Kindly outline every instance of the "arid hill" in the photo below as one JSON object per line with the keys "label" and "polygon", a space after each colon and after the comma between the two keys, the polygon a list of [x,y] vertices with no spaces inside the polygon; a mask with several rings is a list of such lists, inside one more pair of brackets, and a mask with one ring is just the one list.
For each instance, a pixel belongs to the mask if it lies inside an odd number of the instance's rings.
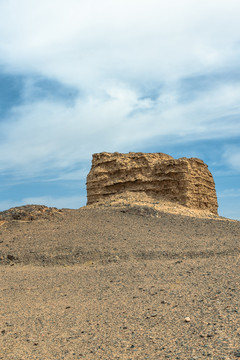
{"label": "arid hill", "polygon": [[146,194],[151,203],[163,199],[178,203],[189,208],[207,210],[214,214],[217,214],[218,205],[214,181],[212,175],[207,166],[202,160],[195,158],[185,158],[175,159],[166,154],[160,153],[137,153],[131,152],[127,154],[105,152],[103,153],[94,154],[92,160],[92,167],[87,177],[87,187],[88,205],[100,202],[116,195],[128,192],[139,194]]}
{"label": "arid hill", "polygon": [[93,155],[93,165],[88,178],[88,205],[78,209],[59,209],[38,205],[28,205],[0,212],[0,360],[76,360],[144,360],[148,359],[191,360],[237,360],[240,356],[239,300],[240,222],[217,216],[217,202],[213,178],[202,160],[185,158],[176,160],[165,154],[113,154],[103,153]]}
{"label": "arid hill", "polygon": [[209,217],[196,217],[190,208],[191,216],[169,213],[167,207],[160,211],[145,205],[119,204],[118,206],[87,206],[77,210],[65,209],[60,213],[45,210],[37,217],[32,215],[39,208],[27,207],[23,210],[31,216],[18,216],[20,209],[13,209],[4,216],[5,220],[0,228],[0,360],[54,360],[58,359],[71,360],[143,360],[147,359],[194,360],[236,360],[240,357],[239,335],[239,298],[240,222],[221,218],[216,215]]}

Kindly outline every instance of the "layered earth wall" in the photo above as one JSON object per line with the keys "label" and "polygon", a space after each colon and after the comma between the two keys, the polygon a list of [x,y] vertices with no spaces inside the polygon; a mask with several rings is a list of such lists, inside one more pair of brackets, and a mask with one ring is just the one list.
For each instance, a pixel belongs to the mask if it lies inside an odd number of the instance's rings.
{"label": "layered earth wall", "polygon": [[127,154],[117,153],[102,153],[94,154],[92,160],[92,167],[87,177],[87,205],[100,202],[115,195],[118,195],[125,192],[145,193],[154,201],[161,199],[166,199],[180,204],[190,208],[208,210],[213,213],[217,214],[218,205],[214,181],[213,177],[206,164],[201,160],[197,158],[185,158],[175,159],[167,154],[159,153],[135,153],[131,152]]}

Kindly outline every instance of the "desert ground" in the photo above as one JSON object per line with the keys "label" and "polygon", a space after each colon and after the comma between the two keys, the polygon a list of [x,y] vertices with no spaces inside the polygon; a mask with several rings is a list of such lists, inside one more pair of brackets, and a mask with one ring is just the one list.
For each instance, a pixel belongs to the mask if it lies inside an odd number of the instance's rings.
{"label": "desert ground", "polygon": [[138,204],[112,206],[84,207],[77,210],[64,209],[60,210],[30,206],[0,214],[0,357],[4,360],[117,359],[153,359],[192,360],[203,359],[226,360],[240,358],[240,310],[239,306],[240,272],[240,222],[192,211],[180,212],[177,207],[151,207]]}

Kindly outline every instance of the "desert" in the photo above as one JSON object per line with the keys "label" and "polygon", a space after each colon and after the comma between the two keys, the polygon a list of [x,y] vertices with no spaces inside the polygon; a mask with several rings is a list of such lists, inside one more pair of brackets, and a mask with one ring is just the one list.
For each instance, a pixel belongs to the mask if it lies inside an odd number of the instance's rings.
{"label": "desert", "polygon": [[[111,182],[110,187],[115,191],[100,198],[79,209],[59,209],[38,205],[28,205],[0,212],[0,270],[1,274],[0,289],[0,359],[6,360],[111,359],[169,359],[194,360],[201,359],[230,360],[240,358],[239,274],[240,256],[240,222],[222,217],[217,214],[213,186],[208,187],[211,195],[205,193],[205,205],[199,202],[195,190],[186,198],[189,206],[171,198],[154,193],[155,185],[151,187],[149,180],[142,176],[148,191],[136,191],[125,186],[126,191],[119,192]],[[92,187],[94,177],[90,178],[91,196],[106,185]],[[100,169],[101,182],[104,177],[109,185],[109,178]],[[188,184],[199,190],[200,186],[188,179]],[[193,161],[199,172],[198,163]],[[209,198],[210,208],[206,205]],[[177,195],[170,190],[169,194]]]}
{"label": "desert", "polygon": [[0,0],[0,360],[240,360],[240,0],[27,0]]}

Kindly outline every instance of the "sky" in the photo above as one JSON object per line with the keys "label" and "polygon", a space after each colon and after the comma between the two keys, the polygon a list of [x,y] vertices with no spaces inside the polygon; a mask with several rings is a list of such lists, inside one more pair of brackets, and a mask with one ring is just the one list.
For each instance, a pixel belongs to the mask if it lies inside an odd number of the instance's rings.
{"label": "sky", "polygon": [[220,215],[240,220],[240,24],[239,20],[240,0],[167,0],[7,0],[0,0],[0,211],[25,204],[40,204],[62,208],[78,208],[86,204],[86,176],[90,169],[92,154],[98,152],[125,152],[134,151],[167,153],[175,158],[184,157],[197,157],[206,162],[215,180]]}

